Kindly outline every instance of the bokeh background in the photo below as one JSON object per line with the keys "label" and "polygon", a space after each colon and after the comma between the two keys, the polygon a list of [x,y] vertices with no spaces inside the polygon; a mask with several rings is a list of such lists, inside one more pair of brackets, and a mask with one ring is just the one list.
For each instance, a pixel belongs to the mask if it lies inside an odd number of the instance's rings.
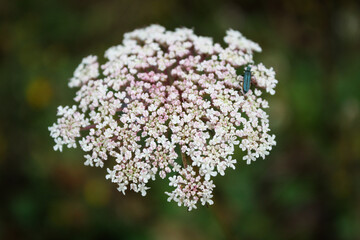
{"label": "bokeh background", "polygon": [[[0,190],[0,239],[237,239],[360,239],[360,9],[357,1],[275,0],[271,1],[161,0],[146,1],[54,0],[0,0]],[[198,35],[210,36],[221,42],[227,28],[236,29],[262,46],[264,52],[255,56],[255,60],[275,68],[279,82],[276,95],[269,96],[272,131],[277,135],[277,145],[266,160],[259,160],[249,166],[241,160],[235,171],[229,169],[225,176],[216,178],[216,204],[214,208],[203,207],[191,213],[167,201],[163,193],[167,188],[164,182],[156,181],[145,198],[130,192],[124,197],[111,182],[104,180],[104,169],[92,169],[83,165],[83,158],[80,149],[66,150],[62,153],[52,151],[53,142],[47,129],[56,119],[56,107],[73,103],[74,90],[67,87],[67,82],[83,57],[92,54],[102,55],[108,47],[121,43],[123,33],[157,22],[170,30],[180,26],[193,27]]]}

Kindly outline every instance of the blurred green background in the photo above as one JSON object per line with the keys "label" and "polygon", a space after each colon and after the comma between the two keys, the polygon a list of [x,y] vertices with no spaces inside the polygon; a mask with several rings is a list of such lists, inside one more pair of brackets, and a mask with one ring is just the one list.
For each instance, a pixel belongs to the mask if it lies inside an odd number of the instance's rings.
{"label": "blurred green background", "polygon": [[[0,239],[245,239],[360,239],[360,8],[357,1],[346,1],[276,0],[272,1],[158,0],[150,1],[42,0],[0,1],[0,99],[2,106],[0,113]],[[157,22],[171,30],[179,26],[193,27],[198,35],[211,36],[220,42],[228,28],[236,29],[262,46],[264,52],[255,56],[256,61],[275,68],[279,82],[275,96],[269,96],[272,132],[277,135],[277,145],[266,160],[259,160],[248,167],[242,160],[235,171],[229,169],[225,176],[216,178],[216,208],[201,208],[191,212],[167,202],[164,193],[167,184],[157,180],[146,198],[130,192],[124,197],[111,182],[104,180],[105,169],[95,169],[83,166],[83,157],[79,149],[59,153],[52,150],[53,142],[47,129],[56,119],[56,106],[73,104],[74,90],[67,87],[68,80],[83,57],[93,53],[101,56],[108,47],[121,43],[123,33]]]}

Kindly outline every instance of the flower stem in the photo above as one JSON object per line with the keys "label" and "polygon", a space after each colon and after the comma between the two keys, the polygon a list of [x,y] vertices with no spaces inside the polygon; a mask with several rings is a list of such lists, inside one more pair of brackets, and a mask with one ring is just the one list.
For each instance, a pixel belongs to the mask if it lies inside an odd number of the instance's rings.
{"label": "flower stem", "polygon": [[182,161],[185,169],[186,167],[187,169],[187,157],[185,153],[181,152]]}
{"label": "flower stem", "polygon": [[93,125],[89,125],[85,127],[81,128],[80,127],[80,131],[84,131],[88,130],[92,128],[95,128],[96,126],[96,124],[91,124]]}
{"label": "flower stem", "polygon": [[217,201],[212,205],[208,207],[210,210],[216,221],[221,229],[223,234],[225,235],[225,239],[232,240],[236,239],[227,220],[225,216],[226,213],[223,210],[220,205],[220,203],[221,202]]}

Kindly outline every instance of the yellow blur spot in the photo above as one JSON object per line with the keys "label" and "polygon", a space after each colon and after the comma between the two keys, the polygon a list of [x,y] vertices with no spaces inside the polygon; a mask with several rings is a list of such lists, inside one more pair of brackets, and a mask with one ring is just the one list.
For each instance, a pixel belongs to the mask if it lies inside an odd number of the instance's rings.
{"label": "yellow blur spot", "polygon": [[105,179],[90,179],[86,184],[84,188],[84,193],[85,199],[89,204],[90,205],[97,206],[101,206],[106,205],[109,201],[110,197],[110,193],[109,184]]}
{"label": "yellow blur spot", "polygon": [[53,91],[51,86],[48,80],[43,78],[39,78],[32,80],[29,84],[26,90],[26,98],[29,105],[34,108],[39,109],[46,108],[44,107],[48,106],[53,95]]}

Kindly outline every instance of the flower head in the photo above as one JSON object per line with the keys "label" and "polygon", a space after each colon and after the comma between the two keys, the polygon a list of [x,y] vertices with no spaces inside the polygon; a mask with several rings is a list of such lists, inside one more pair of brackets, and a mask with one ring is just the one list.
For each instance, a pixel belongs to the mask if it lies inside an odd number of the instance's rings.
{"label": "flower head", "polygon": [[[76,147],[78,143],[85,153],[85,165],[101,167],[108,166],[106,178],[118,185],[118,190],[125,194],[126,190],[132,190],[146,196],[149,181],[154,180],[158,177],[169,179],[169,185],[174,188],[172,192],[166,192],[168,199],[186,207],[190,210],[196,208],[198,203],[204,204],[213,204],[212,193],[215,186],[212,179],[218,174],[224,175],[227,168],[235,168],[236,160],[232,158],[236,146],[244,151],[243,158],[248,164],[260,157],[264,158],[276,143],[274,135],[270,135],[268,115],[263,109],[268,107],[268,102],[260,96],[264,91],[274,95],[277,82],[273,69],[268,69],[261,63],[257,65],[253,63],[253,53],[261,51],[260,45],[247,39],[239,31],[229,30],[224,40],[228,47],[223,47],[209,38],[195,35],[191,29],[181,28],[168,32],[160,25],[152,25],[146,28],[126,33],[122,44],[108,49],[105,54],[107,62],[100,67],[95,56],[86,57],[75,71],[74,77],[70,79],[69,86],[79,88],[74,99],[78,103],[71,107],[59,107],[57,123],[49,128],[56,144],[54,149],[61,151],[63,146]],[[242,91],[242,76],[237,73],[247,65],[251,66],[253,87],[245,95]]]}

